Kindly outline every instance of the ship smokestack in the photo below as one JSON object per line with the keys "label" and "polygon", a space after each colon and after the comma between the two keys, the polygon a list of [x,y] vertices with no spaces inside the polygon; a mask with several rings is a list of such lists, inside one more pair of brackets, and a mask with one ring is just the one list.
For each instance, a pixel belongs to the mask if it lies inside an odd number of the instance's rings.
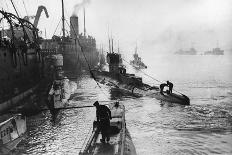
{"label": "ship smokestack", "polygon": [[76,34],[78,37],[79,33],[79,29],[78,16],[77,16],[74,15],[70,17],[70,26],[71,24],[70,31],[70,37],[72,38],[76,38]]}

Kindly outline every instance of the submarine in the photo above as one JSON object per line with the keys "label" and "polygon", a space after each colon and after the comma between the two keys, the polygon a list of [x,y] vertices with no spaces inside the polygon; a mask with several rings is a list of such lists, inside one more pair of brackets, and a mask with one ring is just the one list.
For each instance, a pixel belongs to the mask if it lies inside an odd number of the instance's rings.
{"label": "submarine", "polygon": [[113,88],[114,88],[127,92],[131,93],[131,94],[139,97],[144,96],[149,96],[157,99],[162,101],[181,104],[182,105],[190,105],[190,99],[185,95],[181,93],[177,94],[178,93],[169,93],[169,91],[165,91],[162,93],[160,93],[160,88],[157,86],[151,86],[147,84],[142,82],[142,77],[137,76],[134,74],[130,74],[126,72],[126,68],[122,65],[120,65],[120,58],[118,53],[110,52],[112,53],[107,53],[107,62],[109,65],[109,71],[104,71],[99,69],[95,69],[91,70],[92,75],[95,80],[102,84],[107,85]]}

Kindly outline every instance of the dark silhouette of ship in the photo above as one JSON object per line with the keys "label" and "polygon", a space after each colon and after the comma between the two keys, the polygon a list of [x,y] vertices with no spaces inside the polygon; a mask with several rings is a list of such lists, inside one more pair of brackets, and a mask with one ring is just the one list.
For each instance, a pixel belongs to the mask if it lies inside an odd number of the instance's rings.
{"label": "dark silhouette of ship", "polygon": [[130,63],[134,68],[139,69],[145,69],[148,67],[142,62],[141,57],[138,56],[137,50],[137,46],[136,45],[135,53],[133,55],[134,59],[131,61],[130,62]]}
{"label": "dark silhouette of ship", "polygon": [[224,50],[221,50],[218,46],[217,48],[213,48],[212,51],[208,51],[204,52],[204,55],[224,55]]}

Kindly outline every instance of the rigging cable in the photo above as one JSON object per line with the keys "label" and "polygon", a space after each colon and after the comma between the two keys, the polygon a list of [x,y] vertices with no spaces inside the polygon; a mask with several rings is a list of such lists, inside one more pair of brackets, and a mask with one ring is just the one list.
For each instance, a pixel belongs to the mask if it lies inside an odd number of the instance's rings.
{"label": "rigging cable", "polygon": [[80,47],[82,53],[87,64],[91,77],[93,78],[97,85],[106,97],[108,97],[105,93],[105,92],[101,90],[104,89],[100,86],[95,77],[91,70],[91,68],[85,55],[83,51],[83,48],[77,35],[73,25],[71,21],[70,22],[71,25],[68,24],[67,20],[65,20],[68,26],[73,29],[75,35],[76,41],[77,39],[78,44]]}
{"label": "rigging cable", "polygon": [[23,5],[26,13],[29,18],[28,12],[25,5],[24,0],[21,1],[23,1]]}
{"label": "rigging cable", "polygon": [[62,17],[57,25],[55,30],[52,36],[54,36],[54,34],[55,34],[60,23],[62,19]]}
{"label": "rigging cable", "polygon": [[[141,72],[152,79],[160,83],[164,83],[163,82],[153,77],[146,73],[141,70],[138,70]],[[184,94],[174,89],[172,90],[182,95],[184,95]],[[122,60],[126,62],[127,63],[132,66],[129,62],[122,58]]]}
{"label": "rigging cable", "polygon": [[11,2],[16,13],[18,17],[19,19],[20,17],[15,5],[14,6],[13,0],[11,0]]}
{"label": "rigging cable", "polygon": [[[140,70],[139,71],[141,72],[152,79],[160,83],[164,83],[163,82],[157,79],[156,79],[153,77],[144,72]],[[122,60],[126,62],[127,63],[132,66],[129,62],[122,58]]]}

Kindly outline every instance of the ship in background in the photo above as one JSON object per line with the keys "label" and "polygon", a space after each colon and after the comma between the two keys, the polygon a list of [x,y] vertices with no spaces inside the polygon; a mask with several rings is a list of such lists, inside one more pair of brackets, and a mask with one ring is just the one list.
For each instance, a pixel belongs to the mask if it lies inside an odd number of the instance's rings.
{"label": "ship in background", "polygon": [[131,65],[136,69],[145,69],[148,67],[142,62],[141,57],[138,56],[137,50],[137,46],[136,45],[135,52],[133,55],[134,59],[131,61],[130,62]]}
{"label": "ship in background", "polygon": [[192,47],[193,48],[188,49],[190,50],[185,50],[179,49],[179,50],[175,52],[175,54],[180,55],[197,55],[197,53],[196,49]]}
{"label": "ship in background", "polygon": [[70,18],[70,35],[66,35],[65,32],[64,24],[65,20],[64,16],[62,13],[63,27],[63,35],[62,37],[53,35],[52,39],[44,39],[42,42],[42,50],[45,51],[49,51],[51,50],[56,51],[57,54],[62,54],[63,56],[63,66],[64,72],[67,76],[72,75],[78,73],[83,70],[87,70],[87,69],[96,67],[99,62],[99,53],[96,46],[96,39],[91,36],[86,34],[85,21],[85,10],[84,13],[84,33],[79,33],[79,20],[78,16],[74,15],[73,14]]}
{"label": "ship in background", "polygon": [[104,51],[103,46],[100,47],[99,56],[99,61],[98,66],[99,68],[103,68],[106,64],[106,61]]}
{"label": "ship in background", "polygon": [[212,51],[208,51],[204,52],[204,55],[224,55],[224,50],[221,50],[218,46],[217,48],[213,48]]}

